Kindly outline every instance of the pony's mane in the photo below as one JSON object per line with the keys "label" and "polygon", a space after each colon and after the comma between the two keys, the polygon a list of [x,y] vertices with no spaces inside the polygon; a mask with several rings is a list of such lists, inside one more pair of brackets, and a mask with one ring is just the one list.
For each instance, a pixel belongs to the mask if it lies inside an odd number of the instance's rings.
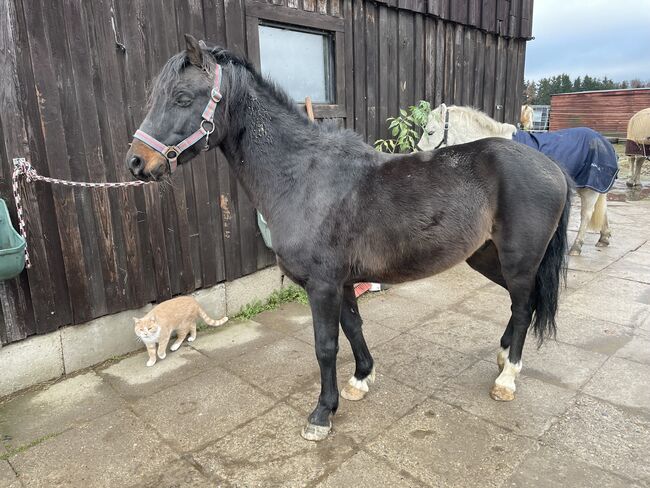
{"label": "pony's mane", "polygon": [[[271,80],[265,77],[245,58],[237,55],[221,47],[202,48],[203,54],[211,57],[214,61],[222,66],[228,64],[241,68],[251,76],[259,88],[289,111],[307,120],[306,115],[300,111],[295,103],[284,90]],[[186,50],[172,56],[165,64],[154,82],[152,94],[162,90],[170,90],[181,77],[182,72],[189,65],[189,60]],[[204,61],[203,69],[210,74],[211,70],[210,64]]]}
{"label": "pony's mane", "polygon": [[447,108],[448,110],[452,110],[460,116],[463,121],[471,121],[488,131],[501,133],[504,132],[509,131],[515,126],[498,122],[493,119],[481,111],[472,107],[454,105]]}

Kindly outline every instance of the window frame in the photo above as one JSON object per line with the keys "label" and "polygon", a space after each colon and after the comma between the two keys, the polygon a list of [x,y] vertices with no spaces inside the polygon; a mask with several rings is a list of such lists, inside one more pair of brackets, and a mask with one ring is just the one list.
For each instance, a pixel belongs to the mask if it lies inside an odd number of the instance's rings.
{"label": "window frame", "polygon": [[[336,102],[332,104],[324,103],[313,103],[314,118],[346,118],[345,55],[345,21],[341,18],[264,3],[249,1],[246,5],[246,33],[249,59],[259,71],[261,69],[259,35],[259,26],[267,24],[279,24],[290,29],[294,27],[298,30],[305,29],[330,33],[333,41],[333,47],[332,51],[334,75],[332,78],[335,84],[333,92]],[[304,108],[304,102],[295,101],[299,107]]]}

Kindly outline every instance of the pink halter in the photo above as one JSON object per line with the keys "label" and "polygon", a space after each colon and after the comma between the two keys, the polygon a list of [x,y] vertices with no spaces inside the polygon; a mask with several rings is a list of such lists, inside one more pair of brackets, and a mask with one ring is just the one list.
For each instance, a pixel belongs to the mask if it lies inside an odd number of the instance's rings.
{"label": "pink halter", "polygon": [[202,114],[202,118],[199,129],[185,139],[173,146],[167,146],[148,134],[138,129],[135,133],[133,137],[141,141],[164,156],[167,160],[169,164],[171,174],[177,169],[177,157],[184,151],[196,143],[204,137],[206,138],[206,150],[208,146],[209,135],[214,131],[214,113],[218,102],[221,100],[222,96],[220,89],[222,74],[222,67],[217,63],[213,87],[211,91],[210,99]]}

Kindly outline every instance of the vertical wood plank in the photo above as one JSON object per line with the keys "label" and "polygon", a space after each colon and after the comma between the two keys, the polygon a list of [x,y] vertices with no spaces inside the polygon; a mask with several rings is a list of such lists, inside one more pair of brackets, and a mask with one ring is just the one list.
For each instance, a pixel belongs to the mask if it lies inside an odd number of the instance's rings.
{"label": "vertical wood plank", "polygon": [[379,131],[377,115],[378,93],[378,67],[379,63],[378,54],[379,43],[377,19],[377,6],[367,2],[365,14],[365,37],[363,37],[366,47],[366,61],[365,65],[366,73],[366,98],[367,142],[373,144],[379,137],[378,135]]}
{"label": "vertical wood plank", "polygon": [[352,0],[353,16],[353,34],[354,36],[353,49],[354,62],[353,60],[354,78],[353,84],[354,90],[354,130],[367,140],[367,129],[366,119],[367,115],[366,90],[366,44],[363,42],[365,30],[365,7],[364,0]]}
{"label": "vertical wood plank", "polygon": [[409,105],[413,103],[414,95],[414,41],[413,37],[414,33],[413,13],[405,11],[398,11],[399,42],[398,59],[399,67],[398,65],[399,101],[399,105],[401,109],[406,109]]}

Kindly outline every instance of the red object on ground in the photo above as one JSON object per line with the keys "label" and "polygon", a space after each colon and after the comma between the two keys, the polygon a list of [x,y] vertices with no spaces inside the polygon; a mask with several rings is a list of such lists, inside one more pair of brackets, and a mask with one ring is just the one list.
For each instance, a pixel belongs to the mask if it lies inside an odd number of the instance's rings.
{"label": "red object on ground", "polygon": [[372,284],[368,283],[358,283],[354,285],[355,292],[355,296],[358,297],[369,290]]}

